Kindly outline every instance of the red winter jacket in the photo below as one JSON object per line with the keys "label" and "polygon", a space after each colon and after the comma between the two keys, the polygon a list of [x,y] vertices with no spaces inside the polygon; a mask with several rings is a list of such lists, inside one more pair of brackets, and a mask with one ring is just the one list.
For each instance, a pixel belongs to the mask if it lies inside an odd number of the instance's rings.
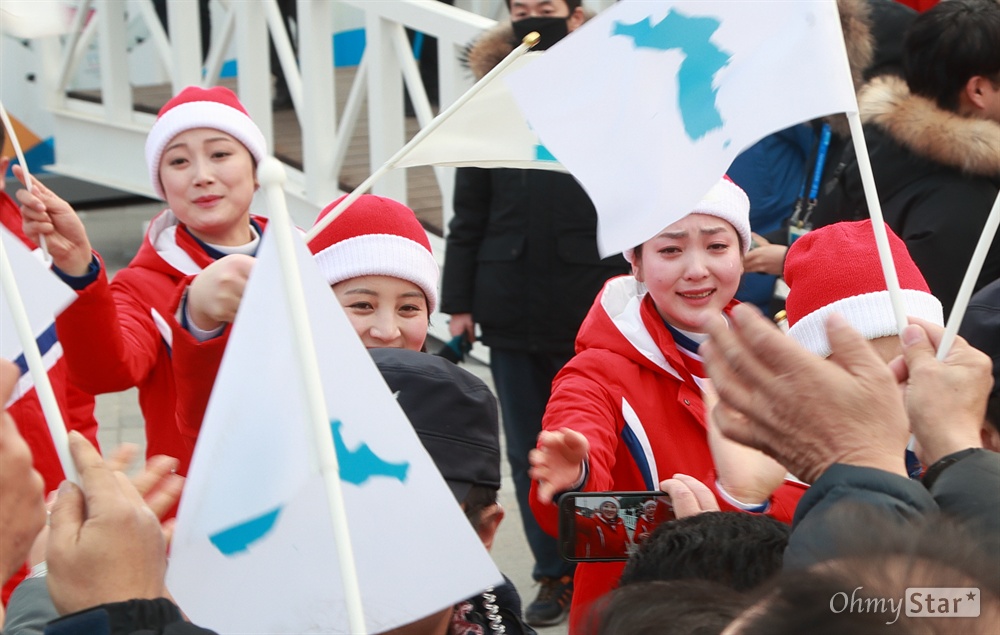
{"label": "red winter jacket", "polygon": [[[185,374],[175,376],[171,359],[173,343],[179,332],[185,332],[176,319],[179,300],[191,277],[214,261],[182,226],[169,208],[153,219],[138,253],[126,268],[118,272],[109,285],[103,265],[98,280],[78,292],[79,297],[56,321],[73,382],[91,394],[121,391],[134,386],[138,387],[140,406],[145,420],[147,455],[164,454],[180,459],[179,474],[186,474],[193,448],[183,441],[176,422],[175,405],[178,386],[191,383],[211,386],[215,376],[213,368],[196,368]],[[263,228],[267,219],[252,217]]]}
{"label": "red winter jacket", "polygon": [[[588,476],[582,491],[657,490],[659,482],[679,473],[688,474],[714,488],[716,477],[707,439],[705,410],[699,386],[685,367],[681,355],[648,294],[641,293],[633,276],[621,276],[608,281],[582,324],[576,342],[576,355],[556,376],[543,420],[543,430],[571,428],[587,436],[590,448]],[[580,563],[576,568],[569,632],[575,632],[590,603],[613,588],[625,563]],[[774,493],[768,514],[789,523],[805,487],[789,481]],[[558,531],[558,512],[556,504],[542,505],[537,498],[537,482],[532,482],[531,508],[543,529],[554,536]],[[735,509],[720,498],[721,509]]]}

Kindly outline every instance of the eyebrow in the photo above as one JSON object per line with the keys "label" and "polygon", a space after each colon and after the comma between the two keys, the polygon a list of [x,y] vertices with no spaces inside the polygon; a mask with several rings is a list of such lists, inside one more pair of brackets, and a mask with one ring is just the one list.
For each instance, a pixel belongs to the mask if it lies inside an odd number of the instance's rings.
{"label": "eyebrow", "polygon": [[[218,142],[221,141],[225,142],[232,141],[232,139],[222,136],[217,137],[212,137],[205,140],[204,139],[204,143]],[[164,149],[164,153],[171,151],[173,149],[181,147],[186,147],[188,144],[184,142],[181,142],[170,145]]]}
{"label": "eyebrow", "polygon": [[358,288],[354,289],[346,290],[345,295],[364,295],[375,296],[378,294],[374,291],[369,289],[363,288]]}
{"label": "eyebrow", "polygon": [[[688,233],[685,229],[684,231],[672,232],[662,232],[657,238],[680,239],[688,237]],[[727,227],[720,225],[711,227],[703,228],[699,231],[703,235],[713,235],[725,232]]]}

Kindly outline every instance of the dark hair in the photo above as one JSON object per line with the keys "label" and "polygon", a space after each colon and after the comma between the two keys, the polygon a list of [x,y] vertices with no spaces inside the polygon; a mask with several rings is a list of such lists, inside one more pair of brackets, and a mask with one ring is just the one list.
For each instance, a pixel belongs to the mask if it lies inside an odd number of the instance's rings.
{"label": "dark hair", "polygon": [[645,582],[618,588],[595,602],[583,623],[585,635],[717,635],[745,609],[749,602],[743,595],[721,585],[704,580],[684,581],[673,580]]}
{"label": "dark hair", "polygon": [[462,502],[462,506],[466,516],[474,529],[479,530],[481,521],[481,514],[483,510],[493,505],[497,502],[497,490],[486,486],[473,484]]}
{"label": "dark hair", "polygon": [[[576,8],[580,7],[582,3],[582,0],[564,0],[567,5],[569,9],[569,13],[572,14]],[[511,7],[511,0],[506,0],[506,5],[509,12]]]}
{"label": "dark hair", "polygon": [[995,85],[1000,84],[1000,4],[995,0],[949,0],[940,3],[918,16],[909,28],[904,42],[903,63],[905,79],[912,92],[935,101],[940,108],[957,111],[961,90],[973,76],[987,77]]}
{"label": "dark hair", "polygon": [[[935,514],[905,521],[888,517],[884,510],[864,505],[844,503],[829,520],[839,556],[805,570],[784,572],[760,596],[761,600],[750,609],[739,635],[789,635],[808,632],[812,635],[833,635],[841,633],[945,633],[993,632],[978,630],[1000,616],[1000,585],[996,555],[1000,550],[997,537],[988,534],[974,524]],[[903,601],[907,589],[920,587],[978,587],[980,592],[981,617],[979,622],[952,619],[934,620],[922,615],[911,617],[901,607],[898,620],[887,600]]]}
{"label": "dark hair", "polygon": [[767,516],[731,511],[709,512],[667,522],[657,527],[628,561],[619,582],[620,586],[651,580],[684,580],[697,579],[714,581],[739,591],[749,590],[759,585],[780,571],[790,531],[788,526]]}

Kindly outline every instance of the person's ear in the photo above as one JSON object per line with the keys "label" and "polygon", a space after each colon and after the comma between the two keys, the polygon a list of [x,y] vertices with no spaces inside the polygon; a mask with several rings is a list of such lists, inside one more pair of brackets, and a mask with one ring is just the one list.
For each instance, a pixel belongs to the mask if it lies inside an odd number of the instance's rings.
{"label": "person's ear", "polygon": [[[6,175],[11,162],[11,158],[6,156],[0,156],[0,178],[6,178]],[[0,184],[0,190],[4,189],[3,188],[2,184]]]}
{"label": "person's ear", "polygon": [[578,6],[571,13],[567,19],[567,33],[571,32],[580,27],[585,21],[585,15],[582,7]]}
{"label": "person's ear", "polygon": [[632,274],[638,282],[644,283],[644,277],[642,268],[641,259],[638,255],[633,257],[632,270]]}
{"label": "person's ear", "polygon": [[964,87],[963,91],[968,102],[974,107],[979,110],[983,110],[987,107],[986,98],[984,91],[984,84],[989,81],[986,77],[977,75],[970,78]]}
{"label": "person's ear", "polygon": [[489,552],[490,551],[500,524],[505,516],[505,512],[499,502],[483,509],[480,515],[480,521],[478,524],[477,532],[483,544]]}

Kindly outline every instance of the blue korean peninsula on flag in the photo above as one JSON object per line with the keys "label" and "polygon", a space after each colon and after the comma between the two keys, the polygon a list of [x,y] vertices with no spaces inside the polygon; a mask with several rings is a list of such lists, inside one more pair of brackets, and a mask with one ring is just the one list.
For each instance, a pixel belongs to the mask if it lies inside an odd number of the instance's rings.
{"label": "blue korean peninsula on flag", "polygon": [[[221,633],[261,634],[350,633],[345,587],[342,583],[328,489],[310,420],[307,391],[310,380],[296,356],[294,321],[286,297],[274,229],[264,236],[214,385],[179,508],[167,579],[172,594],[192,621]],[[503,580],[493,562],[399,406],[297,233],[293,238],[317,364],[335,452],[365,623],[369,633],[382,632],[438,612]]]}
{"label": "blue korean peninsula on flag", "polygon": [[605,256],[636,246],[687,213],[728,168],[737,154],[763,137],[796,123],[838,112],[855,112],[857,107],[835,0],[800,0],[781,2],[770,0],[624,0],[596,16],[530,64],[505,78],[519,107],[543,145],[579,180],[598,208],[598,247]]}

